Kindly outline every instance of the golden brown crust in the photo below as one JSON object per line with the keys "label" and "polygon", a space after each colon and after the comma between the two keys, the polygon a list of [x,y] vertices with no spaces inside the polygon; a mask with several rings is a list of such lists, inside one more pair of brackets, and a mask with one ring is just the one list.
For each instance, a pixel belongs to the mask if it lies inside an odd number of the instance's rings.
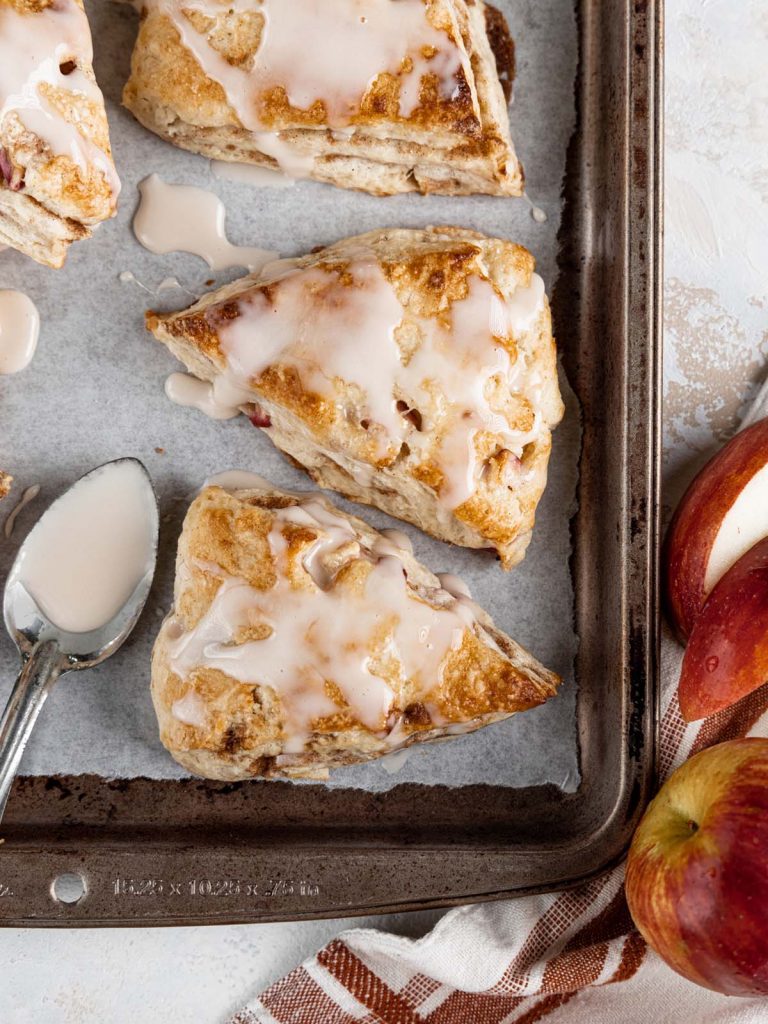
{"label": "golden brown crust", "polygon": [[[303,467],[317,483],[409,521],[437,537],[466,547],[496,548],[506,569],[521,560],[530,539],[537,504],[544,489],[551,442],[550,431],[562,415],[549,310],[545,302],[533,328],[520,337],[509,352],[539,376],[535,399],[500,383],[492,399],[511,427],[525,432],[537,411],[541,425],[518,459],[507,449],[504,435],[480,430],[473,440],[477,460],[485,466],[473,495],[448,513],[443,505],[442,436],[439,426],[426,429],[415,419],[420,454],[393,446],[383,458],[377,440],[353,411],[362,401],[354,388],[342,383],[332,399],[316,394],[289,365],[272,364],[248,384],[253,398],[272,421],[267,433],[277,446]],[[293,262],[292,268],[332,267],[341,274],[360,251],[373,254],[402,306],[403,319],[395,333],[405,362],[423,338],[415,319],[447,317],[452,303],[465,297],[471,279],[488,280],[503,298],[530,281],[534,258],[521,246],[457,228],[436,228],[424,230],[384,230],[349,239]],[[147,313],[147,327],[198,377],[209,381],[224,373],[227,364],[219,333],[239,315],[238,299],[260,292],[273,298],[281,283],[248,276],[206,295],[186,311],[170,314]],[[426,418],[436,423],[442,406],[438,380]]]}
{"label": "golden brown crust", "polygon": [[[39,53],[32,42],[27,60],[20,62],[19,74],[38,74],[38,68],[26,66],[36,57],[42,67],[50,58],[48,43],[55,49],[58,25],[48,26],[45,19],[67,18],[66,29],[83,44],[81,50],[73,43],[73,58],[59,65],[59,70],[46,72],[33,86],[20,80],[19,89],[32,89],[40,108],[33,108],[34,119],[26,123],[24,112],[11,105],[0,123],[0,244],[8,245],[51,267],[62,267],[70,242],[90,236],[93,226],[115,215],[118,184],[112,161],[105,107],[90,63],[82,54],[88,50],[89,28],[81,0],[69,0],[57,6],[45,0],[0,0],[0,20],[5,10],[19,17],[13,32],[28,32],[31,40],[39,39]],[[51,140],[63,131],[72,135],[58,140],[64,151],[57,152]],[[81,148],[81,159],[75,160],[69,152],[72,139]],[[38,134],[41,125],[52,126],[53,135]],[[3,55],[2,22],[0,21],[0,60],[10,59]]]}
{"label": "golden brown crust", "polygon": [[[324,664],[325,693],[337,709],[314,718],[303,749],[285,754],[290,732],[281,693],[253,677],[243,681],[207,664],[194,664],[182,674],[173,670],[175,645],[199,625],[222,587],[233,579],[250,585],[255,595],[271,593],[279,577],[314,600],[324,597],[304,559],[313,544],[326,536],[322,525],[309,527],[280,521],[279,510],[301,504],[301,496],[283,494],[265,483],[263,487],[230,493],[217,486],[205,488],[189,509],[179,543],[174,607],[162,627],[152,657],[152,694],[163,742],[179,763],[205,777],[232,780],[262,775],[325,778],[330,769],[378,757],[404,746],[478,728],[539,704],[554,695],[560,680],[499,630],[482,610],[476,609],[474,623],[466,626],[460,644],[445,652],[439,678],[426,683],[404,677],[392,659],[388,633],[371,634],[367,650],[373,670],[392,689],[393,701],[383,730],[366,726]],[[342,596],[352,613],[372,571],[372,553],[384,538],[362,521],[332,509],[354,532],[354,539],[324,555],[320,563],[329,580],[323,589]],[[455,607],[455,599],[441,588],[437,578],[407,552],[400,553],[410,601],[438,608]],[[236,645],[266,639],[273,630],[291,626],[273,616],[268,626],[261,618],[235,636]],[[287,561],[278,565],[268,537],[277,526],[287,545]],[[191,705],[194,709],[193,722],[176,708]]]}
{"label": "golden brown crust", "polygon": [[[480,3],[466,0],[425,0],[428,22],[462,53],[465,60],[450,96],[444,96],[433,73],[422,78],[418,104],[404,115],[400,114],[398,77],[382,71],[356,103],[343,132],[332,130],[323,102],[315,101],[307,110],[293,107],[282,84],[258,94],[258,117],[262,132],[280,132],[280,148],[289,156],[294,153],[305,165],[299,173],[336,185],[381,195],[412,191],[427,193],[521,195],[523,184],[522,169],[512,147],[505,96],[496,66],[503,68],[503,80],[509,80],[510,40],[503,18]],[[146,2],[132,59],[131,74],[123,93],[123,103],[144,126],[177,145],[212,158],[275,167],[281,159],[252,126],[243,126],[224,87],[206,73],[184,42],[174,21],[152,0]],[[196,30],[230,66],[248,70],[260,45],[263,20],[255,0],[253,12],[223,11],[215,16],[181,8],[184,28]]]}

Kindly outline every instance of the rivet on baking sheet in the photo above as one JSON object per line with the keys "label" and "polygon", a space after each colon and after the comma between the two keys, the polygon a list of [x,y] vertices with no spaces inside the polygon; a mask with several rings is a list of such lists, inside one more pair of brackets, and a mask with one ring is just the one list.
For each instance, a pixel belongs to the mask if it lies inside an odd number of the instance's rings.
{"label": "rivet on baking sheet", "polygon": [[70,905],[74,905],[81,901],[87,892],[86,881],[82,875],[75,873],[63,873],[55,878],[51,884],[50,890],[52,898],[58,902]]}

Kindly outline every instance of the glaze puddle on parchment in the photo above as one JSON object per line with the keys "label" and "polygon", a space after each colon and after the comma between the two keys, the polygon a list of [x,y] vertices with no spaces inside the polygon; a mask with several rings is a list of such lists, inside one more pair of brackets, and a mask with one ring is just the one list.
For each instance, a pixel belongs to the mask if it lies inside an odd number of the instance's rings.
{"label": "glaze puddle on parchment", "polygon": [[134,233],[139,242],[150,251],[157,254],[166,254],[179,251],[188,252],[205,260],[212,269],[217,271],[235,267],[245,267],[253,273],[277,257],[278,253],[253,247],[238,247],[228,241],[225,228],[226,210],[221,200],[213,193],[194,186],[169,184],[153,173],[139,183],[141,200],[133,222]]}
{"label": "glaze puddle on parchment", "polygon": [[217,377],[213,383],[199,379],[190,374],[177,372],[167,376],[165,384],[165,394],[175,405],[194,408],[215,420],[232,419],[242,411],[242,407],[253,399],[248,391],[231,382],[229,378],[224,376]]}
{"label": "glaze puddle on parchment", "polygon": [[0,375],[14,374],[26,368],[33,358],[38,340],[40,321],[36,306],[27,295],[19,291],[7,289],[0,291]]}

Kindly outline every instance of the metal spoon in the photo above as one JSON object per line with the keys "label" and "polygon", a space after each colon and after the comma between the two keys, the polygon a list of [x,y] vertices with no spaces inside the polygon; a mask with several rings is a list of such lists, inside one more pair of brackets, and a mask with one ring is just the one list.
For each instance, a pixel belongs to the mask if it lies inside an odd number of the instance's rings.
{"label": "metal spoon", "polygon": [[[157,500],[150,477],[142,463],[135,459],[120,459],[96,468],[82,477],[49,508],[30,533],[18,553],[6,582],[3,607],[5,624],[22,657],[22,667],[0,721],[0,819],[3,814],[14,777],[33,727],[45,701],[57,678],[64,672],[94,667],[106,659],[120,647],[134,627],[146,601],[154,575],[159,524]],[[146,504],[151,520],[148,525],[152,541],[147,570],[121,609],[103,626],[84,633],[75,633],[62,630],[49,620],[20,580],[22,562],[41,525],[64,498],[91,476],[126,463],[133,463],[140,469],[141,487],[146,486]]]}

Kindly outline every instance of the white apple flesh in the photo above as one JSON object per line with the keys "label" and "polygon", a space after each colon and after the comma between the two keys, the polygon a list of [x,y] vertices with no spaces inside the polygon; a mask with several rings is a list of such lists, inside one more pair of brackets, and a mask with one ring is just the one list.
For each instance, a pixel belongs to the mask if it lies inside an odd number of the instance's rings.
{"label": "white apple flesh", "polygon": [[705,595],[709,594],[717,583],[742,555],[768,534],[768,462],[745,485],[733,504],[724,516],[711,549],[704,582]]}
{"label": "white apple flesh", "polygon": [[664,558],[665,585],[664,592],[667,613],[671,623],[682,640],[687,640],[710,592],[721,578],[743,554],[768,535],[768,417],[740,432],[706,464],[691,484],[680,503],[667,533]]}

